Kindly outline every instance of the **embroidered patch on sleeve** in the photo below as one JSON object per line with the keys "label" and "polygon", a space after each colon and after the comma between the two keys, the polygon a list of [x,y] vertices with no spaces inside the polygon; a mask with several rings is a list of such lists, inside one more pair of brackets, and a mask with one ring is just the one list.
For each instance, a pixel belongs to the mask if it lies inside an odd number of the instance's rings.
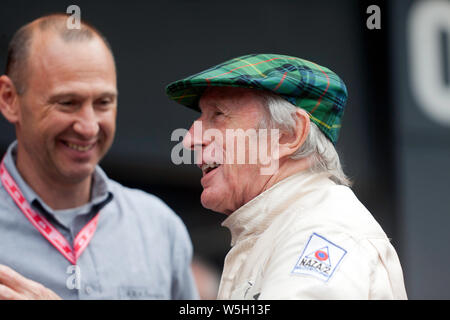
{"label": "embroidered patch on sleeve", "polygon": [[310,237],[301,255],[291,273],[294,274],[302,274],[314,276],[326,282],[330,279],[346,254],[347,251],[323,237],[315,233],[313,233]]}

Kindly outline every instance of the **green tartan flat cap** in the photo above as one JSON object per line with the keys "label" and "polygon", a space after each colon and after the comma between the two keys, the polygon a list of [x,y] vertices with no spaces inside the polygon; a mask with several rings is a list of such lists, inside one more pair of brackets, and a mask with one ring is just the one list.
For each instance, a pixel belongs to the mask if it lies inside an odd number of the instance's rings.
{"label": "green tartan flat cap", "polygon": [[345,85],[338,75],[330,70],[315,63],[295,57],[275,54],[252,54],[232,59],[201,72],[170,84],[166,88],[166,92],[169,98],[183,105],[199,111],[198,103],[201,96],[207,87],[240,87],[253,89],[266,90],[279,95],[294,105],[307,111],[311,119],[334,144],[336,144],[341,126],[341,122],[347,98],[347,90]]}

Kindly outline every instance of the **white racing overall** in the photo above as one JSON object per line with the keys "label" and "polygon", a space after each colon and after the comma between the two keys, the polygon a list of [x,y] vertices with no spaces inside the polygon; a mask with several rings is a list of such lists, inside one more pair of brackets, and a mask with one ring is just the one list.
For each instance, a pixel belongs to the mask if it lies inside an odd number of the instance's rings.
{"label": "white racing overall", "polygon": [[401,266],[396,252],[383,230],[370,213],[359,201],[350,188],[336,184],[328,178],[328,174],[315,174],[307,172],[301,172],[287,178],[273,186],[231,214],[222,225],[230,229],[232,237],[232,248],[226,257],[218,295],[218,299],[407,299]]}

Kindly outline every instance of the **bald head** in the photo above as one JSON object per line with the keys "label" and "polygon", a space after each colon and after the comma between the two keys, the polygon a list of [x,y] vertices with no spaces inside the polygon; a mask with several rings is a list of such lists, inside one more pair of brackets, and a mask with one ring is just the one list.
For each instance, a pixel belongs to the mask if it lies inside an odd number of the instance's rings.
{"label": "bald head", "polygon": [[82,21],[80,25],[80,29],[71,29],[67,28],[67,22],[68,16],[64,14],[52,14],[37,19],[21,27],[13,36],[9,44],[7,61],[5,74],[13,81],[16,90],[19,95],[23,94],[26,90],[27,84],[27,80],[30,71],[29,64],[30,57],[33,53],[33,47],[42,37],[42,35],[50,33],[56,35],[62,40],[67,43],[74,42],[84,42],[101,39],[113,56],[111,48],[105,37],[94,27],[86,22]]}

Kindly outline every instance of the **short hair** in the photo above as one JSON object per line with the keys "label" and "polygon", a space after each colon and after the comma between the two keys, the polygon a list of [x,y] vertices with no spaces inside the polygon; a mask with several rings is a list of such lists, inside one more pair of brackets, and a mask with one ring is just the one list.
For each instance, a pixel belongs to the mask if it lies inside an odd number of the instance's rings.
{"label": "short hair", "polygon": [[[330,174],[330,178],[339,185],[351,186],[351,182],[343,171],[338,154],[333,144],[322,132],[315,123],[310,122],[310,130],[307,138],[303,144],[292,154],[290,158],[295,160],[310,157],[311,161],[310,172],[326,172]],[[265,109],[266,113],[263,117],[260,123],[260,128],[277,128],[288,131],[293,132],[296,125],[295,117],[295,113],[298,108],[286,100],[279,96],[266,91],[254,90],[260,98]]]}
{"label": "short hair", "polygon": [[100,31],[86,21],[80,21],[80,29],[71,29],[67,28],[67,22],[68,16],[61,13],[56,13],[41,17],[23,26],[15,32],[8,46],[8,51],[5,74],[11,79],[19,95],[23,94],[26,90],[26,78],[27,62],[30,55],[30,50],[34,34],[37,30],[41,32],[53,31],[58,35],[66,42],[79,42],[91,40],[96,36],[102,40],[114,58],[110,44]]}

